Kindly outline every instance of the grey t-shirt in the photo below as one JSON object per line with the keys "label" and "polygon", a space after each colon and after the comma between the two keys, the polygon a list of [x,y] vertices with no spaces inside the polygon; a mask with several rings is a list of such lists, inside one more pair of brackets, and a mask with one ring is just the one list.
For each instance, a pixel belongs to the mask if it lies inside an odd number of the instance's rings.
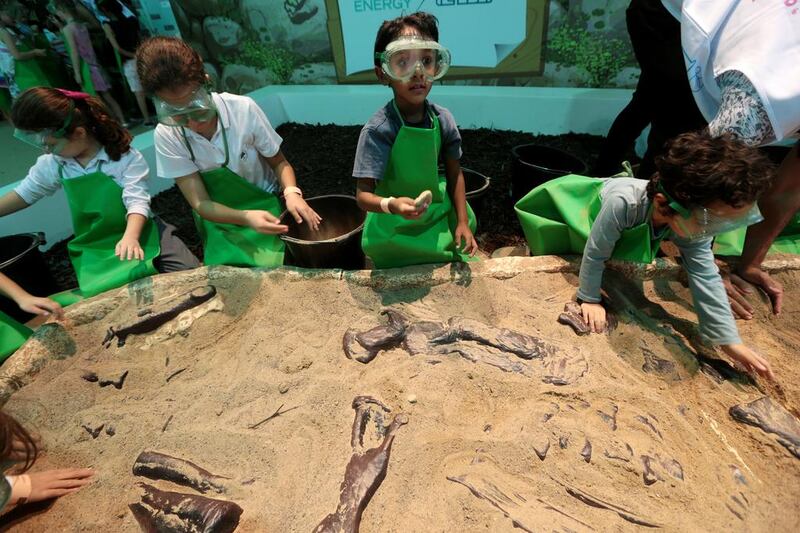
{"label": "grey t-shirt", "polygon": [[[601,192],[601,208],[591,228],[584,252],[579,275],[578,297],[587,302],[599,302],[601,298],[601,283],[606,261],[610,258],[622,231],[644,223],[648,218],[651,201],[647,196],[647,181],[631,178],[607,178]],[[698,316],[700,332],[705,339],[715,345],[737,344],[741,342],[725,289],[711,249],[713,238],[690,240],[672,235],[668,237],[679,247],[683,266],[686,270],[695,310]]]}
{"label": "grey t-shirt", "polygon": [[[388,162],[393,144],[403,124],[391,101],[373,115],[361,131],[357,147],[353,172],[353,178],[365,178],[382,179]],[[426,102],[426,109],[431,111],[439,120],[442,144],[440,154],[440,159],[460,159],[462,154],[461,145],[461,137],[453,115],[445,108],[432,103]],[[420,124],[413,124],[407,123],[408,126],[428,128],[432,127],[429,114],[425,112],[425,120]]]}

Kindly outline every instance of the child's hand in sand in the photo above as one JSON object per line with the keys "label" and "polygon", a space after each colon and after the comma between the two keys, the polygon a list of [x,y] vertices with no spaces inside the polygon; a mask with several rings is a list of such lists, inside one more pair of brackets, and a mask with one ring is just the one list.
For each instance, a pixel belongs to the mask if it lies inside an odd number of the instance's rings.
{"label": "child's hand in sand", "polygon": [[389,203],[389,208],[391,213],[399,215],[409,220],[418,219],[427,210],[427,206],[421,209],[417,207],[415,200],[408,197],[398,197],[392,199]]}
{"label": "child's hand in sand", "polygon": [[774,380],[774,374],[767,360],[748,347],[742,344],[732,344],[728,345],[722,345],[721,348],[729,357],[744,368],[744,370],[750,374],[758,374],[770,380]]}
{"label": "child's hand in sand", "polygon": [[601,333],[605,331],[606,325],[606,309],[599,303],[581,302],[581,308],[583,319],[592,331],[596,333]]}
{"label": "child's hand in sand", "polygon": [[63,310],[60,304],[48,298],[38,297],[28,294],[18,297],[17,303],[22,311],[38,315],[47,316],[53,315],[59,320],[63,319]]}
{"label": "child's hand in sand", "polygon": [[30,478],[31,484],[31,492],[27,502],[33,502],[55,498],[78,491],[83,487],[91,483],[91,479],[94,474],[94,470],[83,468],[48,470],[42,472],[27,474]]}

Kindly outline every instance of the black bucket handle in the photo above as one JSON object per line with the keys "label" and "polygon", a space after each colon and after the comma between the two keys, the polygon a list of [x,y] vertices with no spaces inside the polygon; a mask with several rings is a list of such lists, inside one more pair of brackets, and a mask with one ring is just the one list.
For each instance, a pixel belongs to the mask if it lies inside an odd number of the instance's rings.
{"label": "black bucket handle", "polygon": [[14,236],[28,236],[32,237],[32,244],[26,249],[15,256],[1,263],[0,264],[0,270],[2,270],[15,262],[35,248],[40,246],[46,244],[45,233],[43,232],[37,232],[33,233],[19,234]]}

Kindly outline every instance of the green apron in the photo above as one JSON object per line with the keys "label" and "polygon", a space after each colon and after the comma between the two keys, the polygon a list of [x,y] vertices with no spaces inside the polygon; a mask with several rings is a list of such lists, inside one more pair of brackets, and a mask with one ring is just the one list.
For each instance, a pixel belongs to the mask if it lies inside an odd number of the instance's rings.
{"label": "green apron", "polygon": [[[791,220],[781,233],[775,240],[767,253],[776,253],[795,254],[800,255],[800,213],[797,213]],[[716,255],[737,256],[741,255],[747,230],[747,226],[736,230],[719,235],[715,238],[713,250]]]}
{"label": "green apron", "polygon": [[[193,210],[193,216],[204,246],[204,265],[225,265],[247,267],[277,267],[283,265],[284,255],[284,243],[277,235],[262,234],[249,227],[215,222],[204,219]],[[228,168],[229,154],[226,130],[219,117],[225,148],[225,160],[221,168],[200,172],[208,195],[213,201],[237,210],[260,210],[267,211],[276,216],[280,216],[282,209],[278,197],[259,188],[246,180]],[[193,162],[196,158],[186,135],[185,129],[181,128],[182,133]]]}
{"label": "green apron", "polygon": [[[49,87],[54,86],[50,78],[47,74],[48,66],[45,62],[52,59],[49,56],[45,58],[32,58],[24,60],[16,60],[14,66],[15,70],[14,79],[21,93],[30,88],[42,86]],[[32,49],[27,45],[22,43],[18,43],[17,48],[19,52],[26,52]]]}
{"label": "green apron", "polygon": [[[458,250],[453,233],[457,225],[457,215],[448,192],[446,179],[438,174],[438,162],[441,145],[440,124],[434,113],[430,113],[433,128],[422,128],[410,127],[405,124],[399,111],[394,103],[395,110],[402,123],[392,148],[384,177],[378,181],[375,192],[381,196],[409,197],[414,198],[427,189],[433,193],[433,201],[422,217],[416,220],[408,220],[399,215],[367,212],[362,238],[362,247],[366,255],[371,258],[376,268],[391,268],[413,265],[475,260]],[[471,207],[467,204],[470,229],[474,232],[476,228],[476,219]]]}
{"label": "green apron", "polygon": [[[601,208],[601,190],[604,184],[603,179],[574,175],[567,175],[547,182],[535,188],[516,203],[515,209],[530,247],[531,255],[583,254],[592,225]],[[620,238],[617,242],[612,255],[614,259],[640,263],[650,263],[655,259],[661,240],[670,232],[664,231],[657,237],[653,236],[649,218],[647,222],[622,231]]]}
{"label": "green apron", "polygon": [[[80,62],[80,71],[82,80],[81,87],[84,92],[93,96],[97,95],[92,79],[90,65],[78,53],[78,57]],[[72,56],[71,48],[67,37],[62,33],[63,40],[69,57],[71,58]]]}
{"label": "green apron", "polygon": [[[70,208],[75,236],[68,244],[68,252],[78,280],[81,296],[89,297],[157,273],[152,261],[160,254],[159,234],[153,219],[148,219],[138,240],[144,252],[144,260],[121,260],[114,255],[115,247],[125,232],[127,223],[127,211],[122,201],[122,188],[109,176],[102,172],[102,163],[96,171],[79,177],[63,179],[63,167],[59,168],[60,177]],[[65,296],[63,292],[53,297],[63,305],[73,303],[68,298],[73,292]]]}
{"label": "green apron", "polygon": [[32,334],[32,330],[0,311],[0,362],[2,362],[17,350],[27,339]]}

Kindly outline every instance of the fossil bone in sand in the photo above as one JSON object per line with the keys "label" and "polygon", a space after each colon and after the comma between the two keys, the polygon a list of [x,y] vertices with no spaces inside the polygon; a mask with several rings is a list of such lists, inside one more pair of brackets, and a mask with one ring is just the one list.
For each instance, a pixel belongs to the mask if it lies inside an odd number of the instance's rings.
{"label": "fossil bone in sand", "polygon": [[143,493],[141,503],[129,504],[130,509],[143,531],[150,533],[182,533],[187,532],[222,533],[231,533],[237,528],[243,509],[233,502],[209,498],[197,495],[163,491],[144,483],[136,483]]}
{"label": "fossil bone in sand", "polygon": [[314,533],[331,533],[338,532],[357,533],[359,529],[362,513],[386,476],[392,444],[397,430],[408,421],[406,414],[398,414],[385,430],[385,435],[381,444],[374,448],[363,450],[365,430],[373,417],[379,424],[383,419],[383,413],[389,413],[389,408],[376,399],[366,396],[355,397],[352,405],[356,412],[354,420],[351,441],[354,453],[346,467],[344,479],[340,487],[340,498],[336,511],[330,514],[314,529]]}
{"label": "fossil bone in sand", "polygon": [[225,492],[224,482],[227,478],[215,475],[190,461],[151,451],[144,451],[137,458],[133,467],[133,474],[156,480],[164,480],[192,488],[204,494],[210,491],[221,493]]}
{"label": "fossil bone in sand", "polygon": [[800,460],[800,422],[787,410],[766,396],[744,405],[736,405],[730,408],[729,412],[732,418],[740,422],[760,428],[765,432],[776,435],[778,442]]}
{"label": "fossil bone in sand", "polygon": [[173,298],[166,304],[159,305],[160,309],[154,309],[146,313],[140,313],[141,318],[129,324],[118,327],[110,327],[103,341],[104,347],[108,348],[115,337],[117,341],[117,346],[123,346],[129,335],[146,333],[155,330],[176,317],[183,312],[198,306],[214,297],[218,292],[213,284],[193,289],[189,293]]}

